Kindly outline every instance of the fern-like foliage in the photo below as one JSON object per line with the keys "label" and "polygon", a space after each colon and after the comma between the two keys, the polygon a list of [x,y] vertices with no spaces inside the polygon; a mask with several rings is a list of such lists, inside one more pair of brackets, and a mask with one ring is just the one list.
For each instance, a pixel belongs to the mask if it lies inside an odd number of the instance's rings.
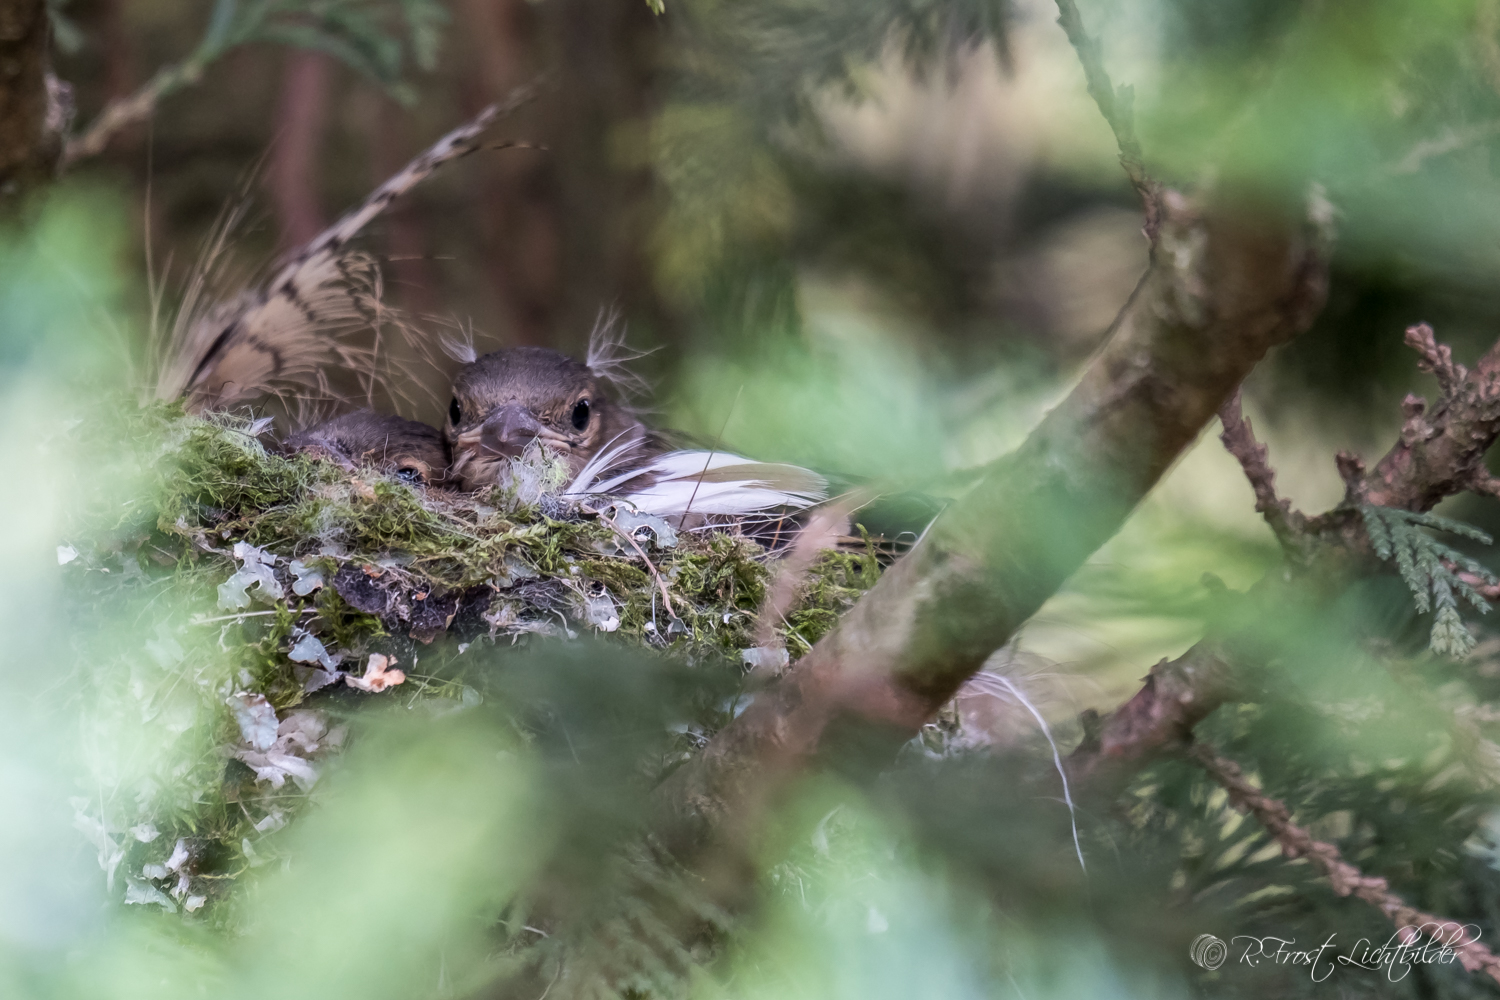
{"label": "fern-like foliage", "polygon": [[1420,613],[1437,612],[1428,643],[1434,652],[1455,657],[1466,656],[1473,648],[1476,641],[1462,621],[1457,608],[1460,597],[1481,614],[1491,610],[1488,601],[1459,574],[1464,571],[1488,586],[1500,583],[1500,579],[1483,566],[1422,530],[1442,531],[1491,545],[1491,536],[1471,525],[1442,516],[1365,504],[1359,508],[1375,553],[1383,560],[1393,561],[1413,595],[1415,607]]}

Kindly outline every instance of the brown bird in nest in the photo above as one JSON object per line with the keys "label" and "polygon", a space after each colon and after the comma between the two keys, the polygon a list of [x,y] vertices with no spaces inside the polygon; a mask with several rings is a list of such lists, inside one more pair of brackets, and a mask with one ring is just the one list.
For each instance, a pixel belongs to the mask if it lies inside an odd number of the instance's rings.
{"label": "brown bird in nest", "polygon": [[[630,359],[614,324],[602,323],[582,362],[542,348],[520,348],[484,355],[464,348],[444,431],[401,418],[360,409],[287,436],[281,450],[310,453],[349,465],[369,465],[402,479],[472,491],[499,484],[531,446],[563,461],[570,477],[560,494],[577,502],[608,496],[683,525],[779,523],[784,516],[827,499],[828,483],[818,474],[792,465],[756,462],[720,449],[674,448],[664,436],[649,429],[624,399],[633,380],[625,364]],[[264,285],[201,309],[204,270],[199,270],[171,336],[157,385],[158,399],[182,399],[189,412],[227,408],[266,394],[329,397],[328,370],[360,371],[369,384],[375,381],[376,348],[359,339],[394,315],[379,302],[379,272],[370,258],[345,250],[351,239],[399,196],[447,162],[477,148],[479,136],[497,116],[529,97],[525,89],[440,140],[333,226],[277,265]]]}
{"label": "brown bird in nest", "polygon": [[575,477],[606,444],[631,447],[640,455],[665,451],[662,442],[650,434],[632,410],[610,395],[603,374],[594,367],[546,348],[520,347],[473,358],[454,376],[445,435],[452,452],[451,476],[465,491],[499,483],[513,460],[519,459],[534,441],[567,464],[570,475]]}
{"label": "brown bird in nest", "polygon": [[448,454],[440,431],[424,423],[361,409],[322,422],[287,437],[279,446],[284,453],[302,453],[331,460],[347,467],[372,467],[411,485],[444,485]]}
{"label": "brown bird in nest", "polygon": [[[446,135],[383,184],[361,204],[300,249],[279,260],[263,283],[214,302],[206,292],[243,207],[227,213],[190,281],[185,299],[163,347],[154,390],[157,400],[180,400],[189,413],[228,409],[268,395],[296,400],[337,398],[326,377],[329,370],[354,374],[370,391],[376,382],[380,328],[400,318],[380,302],[380,274],[373,258],[347,250],[351,240],[396,199],[446,163],[478,148],[480,136],[495,120],[531,98],[535,87],[522,87],[466,124]],[[304,452],[350,465],[365,465],[410,482],[441,484],[449,461],[440,431],[415,421],[362,408],[299,430],[280,443],[281,452]]]}
{"label": "brown bird in nest", "polygon": [[595,329],[587,356],[582,362],[547,348],[522,347],[476,356],[471,347],[448,345],[464,365],[453,378],[453,394],[444,433],[453,457],[448,477],[462,489],[471,491],[503,483],[513,466],[533,446],[564,462],[571,477],[559,494],[567,500],[607,497],[624,500],[637,510],[695,526],[735,521],[771,521],[826,499],[828,484],[822,476],[794,465],[758,462],[720,449],[674,448],[666,436],[647,427],[623,398],[635,380],[625,364],[639,355],[626,350],[617,324],[607,319]]}

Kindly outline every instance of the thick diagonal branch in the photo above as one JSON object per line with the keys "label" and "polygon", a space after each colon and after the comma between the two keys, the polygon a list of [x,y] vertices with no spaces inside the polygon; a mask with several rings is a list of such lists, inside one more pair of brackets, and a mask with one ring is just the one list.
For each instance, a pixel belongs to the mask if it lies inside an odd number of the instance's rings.
{"label": "thick diagonal branch", "polygon": [[1201,210],[1178,194],[1166,192],[1158,262],[1107,343],[1067,399],[1047,416],[1018,451],[992,464],[969,494],[944,512],[924,539],[881,580],[814,649],[660,790],[674,848],[689,848],[716,828],[753,828],[758,807],[817,753],[830,749],[830,731],[870,732],[870,723],[898,738],[914,733],[1119,526],[1268,349],[1306,328],[1324,300],[1325,272],[1318,248],[1301,221],[1222,202]]}

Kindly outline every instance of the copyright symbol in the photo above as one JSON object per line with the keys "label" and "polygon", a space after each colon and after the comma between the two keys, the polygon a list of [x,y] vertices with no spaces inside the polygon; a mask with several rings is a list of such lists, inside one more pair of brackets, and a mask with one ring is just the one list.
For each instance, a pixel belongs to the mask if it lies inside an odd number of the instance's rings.
{"label": "copyright symbol", "polygon": [[1205,933],[1195,938],[1190,947],[1190,959],[1201,968],[1212,971],[1220,967],[1227,957],[1227,945],[1223,940],[1211,934]]}

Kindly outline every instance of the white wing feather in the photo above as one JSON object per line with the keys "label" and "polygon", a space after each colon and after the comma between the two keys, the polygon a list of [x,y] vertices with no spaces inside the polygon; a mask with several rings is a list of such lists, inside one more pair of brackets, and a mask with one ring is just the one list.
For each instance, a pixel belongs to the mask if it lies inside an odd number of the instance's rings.
{"label": "white wing feather", "polygon": [[611,456],[606,448],[569,484],[568,494],[610,495],[627,501],[643,512],[668,517],[697,513],[707,515],[744,516],[776,509],[804,509],[828,498],[827,480],[807,469],[788,464],[759,462],[724,451],[676,450],[604,479],[609,469],[629,449],[619,445]]}

